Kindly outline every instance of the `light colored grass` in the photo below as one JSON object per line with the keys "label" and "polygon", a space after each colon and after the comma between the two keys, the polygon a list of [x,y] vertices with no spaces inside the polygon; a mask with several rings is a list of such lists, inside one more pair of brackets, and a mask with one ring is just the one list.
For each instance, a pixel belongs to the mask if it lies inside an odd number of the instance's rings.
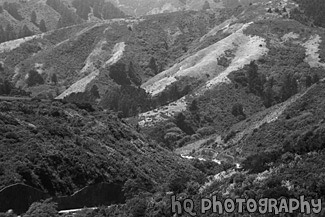
{"label": "light colored grass", "polygon": [[321,41],[321,37],[318,35],[314,35],[310,37],[310,39],[303,44],[301,44],[305,47],[306,51],[306,56],[305,61],[312,67],[321,67],[325,68],[325,63],[321,63],[320,61],[320,57],[318,52]]}
{"label": "light colored grass", "polygon": [[[268,52],[265,41],[263,38],[256,36],[246,36],[243,32],[251,23],[241,24],[241,27],[235,32],[224,39],[204,49],[189,57],[180,63],[150,79],[145,83],[142,86],[147,92],[154,96],[162,92],[169,85],[177,81],[176,77],[185,77],[185,76],[202,78],[209,74],[211,79],[201,88],[194,93],[196,96],[204,94],[208,90],[213,88],[220,83],[229,83],[230,81],[227,76],[232,72],[241,68],[248,64],[253,60],[257,60]],[[144,113],[139,115],[140,119],[139,125],[144,126],[151,126],[158,122],[164,121],[173,116],[178,112],[186,110],[187,103],[186,101],[186,97],[184,97],[168,105],[158,109]],[[218,58],[223,55],[228,50],[233,50],[235,56],[229,66],[225,69],[218,65]]]}
{"label": "light colored grass", "polygon": [[[57,99],[63,99],[73,93],[76,93],[85,92],[87,87],[89,83],[95,79],[99,74],[99,70],[97,69],[96,69],[88,75],[79,80],[69,87],[69,88],[56,98]],[[116,44],[112,52],[112,56],[109,60],[105,62],[104,67],[106,67],[115,63],[122,58],[124,52],[125,46],[125,42],[121,42]],[[98,53],[98,48],[97,50],[96,48],[94,53],[90,54],[89,58],[94,56],[91,55],[97,55]]]}
{"label": "light colored grass", "polygon": [[42,38],[44,34],[38,34],[40,35],[35,35],[23,38],[10,41],[5,42],[0,44],[0,53],[7,52],[8,52],[14,49],[19,47],[21,44],[29,41],[36,38]]}

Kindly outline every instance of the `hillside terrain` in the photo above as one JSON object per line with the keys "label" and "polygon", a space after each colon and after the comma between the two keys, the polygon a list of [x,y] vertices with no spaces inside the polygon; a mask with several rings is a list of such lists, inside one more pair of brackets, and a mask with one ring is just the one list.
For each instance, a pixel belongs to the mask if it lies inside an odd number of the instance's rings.
{"label": "hillside terrain", "polygon": [[91,1],[91,4],[86,1],[81,1],[75,0],[70,2],[66,2],[58,0],[9,0],[11,1],[1,0],[0,3],[0,43],[3,42],[25,37],[60,28],[78,24],[90,21],[105,20],[125,17],[126,15],[112,4],[112,3],[101,0]]}
{"label": "hillside terrain", "polygon": [[151,191],[159,185],[166,183],[167,177],[171,178],[179,173],[188,174],[188,179],[199,180],[201,172],[186,163],[186,161],[149,141],[126,123],[118,119],[114,114],[102,112],[94,112],[92,108],[84,107],[71,104],[62,104],[58,102],[45,102],[41,103],[33,102],[8,102],[2,101],[0,105],[0,119],[1,129],[0,140],[1,158],[0,162],[1,188],[18,183],[23,183],[47,193],[52,196],[68,195],[87,186],[104,182],[123,186],[129,190],[123,194],[134,194],[138,187]]}
{"label": "hillside terrain", "polygon": [[[189,197],[198,203],[200,198],[216,195],[218,199],[235,198],[298,198],[303,195],[308,199],[325,199],[324,179],[324,128],[325,54],[324,5],[321,0],[306,1],[302,0],[219,0],[196,1],[168,0],[155,1],[103,0],[89,1],[78,0],[14,1],[3,9],[4,17],[16,25],[14,32],[26,25],[34,33],[0,43],[0,96],[0,158],[0,189],[23,184],[55,198],[32,205],[26,213],[32,217],[37,212],[49,212],[48,216],[57,216],[56,198],[65,196],[89,186],[106,183],[120,186],[125,200],[109,207],[81,211],[77,216],[173,216],[170,207],[170,195],[174,194],[182,201]],[[36,12],[38,22],[44,13],[53,14],[47,31],[41,31],[37,22],[26,22],[35,7],[42,10]],[[246,212],[237,216],[262,216]],[[214,216],[211,212],[197,216]],[[59,200],[59,208],[64,206]],[[297,212],[291,216],[300,216]]]}

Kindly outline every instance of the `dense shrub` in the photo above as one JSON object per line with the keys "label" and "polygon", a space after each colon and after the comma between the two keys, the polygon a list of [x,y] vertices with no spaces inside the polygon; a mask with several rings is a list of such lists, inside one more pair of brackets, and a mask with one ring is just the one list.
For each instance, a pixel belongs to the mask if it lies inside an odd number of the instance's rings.
{"label": "dense shrub", "polygon": [[58,217],[57,204],[54,203],[48,200],[47,201],[41,202],[36,202],[31,205],[29,209],[24,216],[27,217]]}
{"label": "dense shrub", "polygon": [[26,81],[27,85],[30,87],[34,86],[38,84],[44,84],[44,80],[42,76],[35,70],[30,70],[32,71],[29,71],[27,80]]}

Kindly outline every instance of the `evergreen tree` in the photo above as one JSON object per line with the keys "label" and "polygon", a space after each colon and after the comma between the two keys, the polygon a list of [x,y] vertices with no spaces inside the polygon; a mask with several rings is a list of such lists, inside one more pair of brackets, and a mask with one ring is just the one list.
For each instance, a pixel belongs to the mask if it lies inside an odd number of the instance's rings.
{"label": "evergreen tree", "polygon": [[18,9],[19,5],[16,3],[11,3],[5,2],[3,6],[4,9],[13,17],[17,20],[20,21],[22,21],[24,18],[19,14]]}
{"label": "evergreen tree", "polygon": [[197,100],[195,98],[191,103],[189,107],[189,110],[192,112],[194,112],[198,110]]}
{"label": "evergreen tree", "polygon": [[137,75],[137,74],[132,61],[130,61],[127,73],[128,76],[135,85],[140,86],[142,82],[141,77]]}
{"label": "evergreen tree", "polygon": [[157,60],[153,57],[151,57],[149,63],[148,67],[153,71],[155,75],[158,74],[159,70],[158,72],[158,67],[156,61]]}
{"label": "evergreen tree", "polygon": [[100,96],[98,88],[95,84],[94,87],[93,85],[90,91],[91,95],[97,99],[101,97]]}
{"label": "evergreen tree", "polygon": [[35,11],[33,11],[31,15],[31,22],[35,24],[36,26],[37,24],[37,16]]}
{"label": "evergreen tree", "polygon": [[6,78],[3,82],[0,78],[0,95],[6,95],[10,94],[10,93],[13,88],[13,86]]}
{"label": "evergreen tree", "polygon": [[52,84],[53,83],[56,85],[58,81],[56,73],[53,73],[51,77]]}
{"label": "evergreen tree", "polygon": [[258,71],[258,67],[254,60],[249,65],[246,72],[246,75],[248,83],[248,87],[250,91],[251,92],[258,95],[263,95],[263,86],[266,80],[264,75],[259,75]]}
{"label": "evergreen tree", "polygon": [[274,101],[274,92],[271,86],[268,85],[265,89],[264,92],[264,103],[263,103],[266,108],[268,108],[272,106]]}
{"label": "evergreen tree", "polygon": [[320,78],[319,78],[318,74],[315,73],[313,76],[312,82],[315,83],[319,82]]}
{"label": "evergreen tree", "polygon": [[282,101],[285,101],[298,92],[298,85],[297,81],[291,73],[286,73],[283,78],[283,80],[281,90],[281,97]]}
{"label": "evergreen tree", "polygon": [[33,32],[30,30],[29,29],[25,24],[22,29],[20,31],[19,36],[20,38],[27,37],[33,35]]}
{"label": "evergreen tree", "polygon": [[1,24],[0,27],[0,43],[4,42],[8,39],[6,39],[6,35],[4,30]]}
{"label": "evergreen tree", "polygon": [[240,115],[241,115],[245,116],[243,108],[243,105],[239,103],[235,103],[232,108],[232,109],[231,113],[236,117]]}
{"label": "evergreen tree", "polygon": [[210,9],[210,5],[208,1],[206,0],[202,8],[202,10],[206,10]]}
{"label": "evergreen tree", "polygon": [[47,30],[47,28],[44,20],[42,19],[40,23],[39,27],[42,32],[46,32]]}
{"label": "evergreen tree", "polygon": [[12,26],[8,23],[6,27],[5,32],[6,41],[12,40],[16,39],[16,34]]}
{"label": "evergreen tree", "polygon": [[306,77],[305,84],[306,88],[310,87],[312,84],[312,79],[310,75],[307,75]]}
{"label": "evergreen tree", "polygon": [[178,113],[175,117],[175,123],[177,126],[178,127],[187,134],[190,135],[194,134],[195,132],[190,125],[186,120],[186,118],[182,112]]}
{"label": "evergreen tree", "polygon": [[29,87],[34,86],[38,84],[44,84],[44,80],[42,76],[35,70],[30,70],[32,71],[29,71],[27,80],[26,81],[26,82]]}
{"label": "evergreen tree", "polygon": [[91,11],[90,5],[90,1],[82,0],[74,0],[72,3],[73,6],[77,9],[76,12],[78,16],[85,20],[88,20],[88,15]]}

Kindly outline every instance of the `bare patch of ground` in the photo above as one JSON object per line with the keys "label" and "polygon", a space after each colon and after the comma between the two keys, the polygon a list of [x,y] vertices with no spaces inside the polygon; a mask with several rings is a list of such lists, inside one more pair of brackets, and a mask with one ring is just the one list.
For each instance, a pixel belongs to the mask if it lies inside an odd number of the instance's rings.
{"label": "bare patch of ground", "polygon": [[[69,88],[56,98],[57,99],[63,99],[67,96],[73,93],[85,92],[87,85],[99,75],[99,69],[96,69],[88,75],[84,77],[69,87]],[[125,47],[125,43],[121,42],[116,44],[112,52],[112,55],[110,59],[104,63],[104,67],[111,65],[115,63],[122,58],[124,51]],[[90,54],[90,60],[92,56],[97,54],[97,52],[93,52],[95,53]],[[97,51],[96,48],[95,51]]]}
{"label": "bare patch of ground", "polygon": [[319,50],[319,46],[321,42],[321,37],[318,35],[313,35],[315,36],[311,36],[310,39],[303,44],[306,50],[306,56],[305,62],[306,62],[312,67],[321,67],[325,68],[325,63],[321,63],[320,60]]}

